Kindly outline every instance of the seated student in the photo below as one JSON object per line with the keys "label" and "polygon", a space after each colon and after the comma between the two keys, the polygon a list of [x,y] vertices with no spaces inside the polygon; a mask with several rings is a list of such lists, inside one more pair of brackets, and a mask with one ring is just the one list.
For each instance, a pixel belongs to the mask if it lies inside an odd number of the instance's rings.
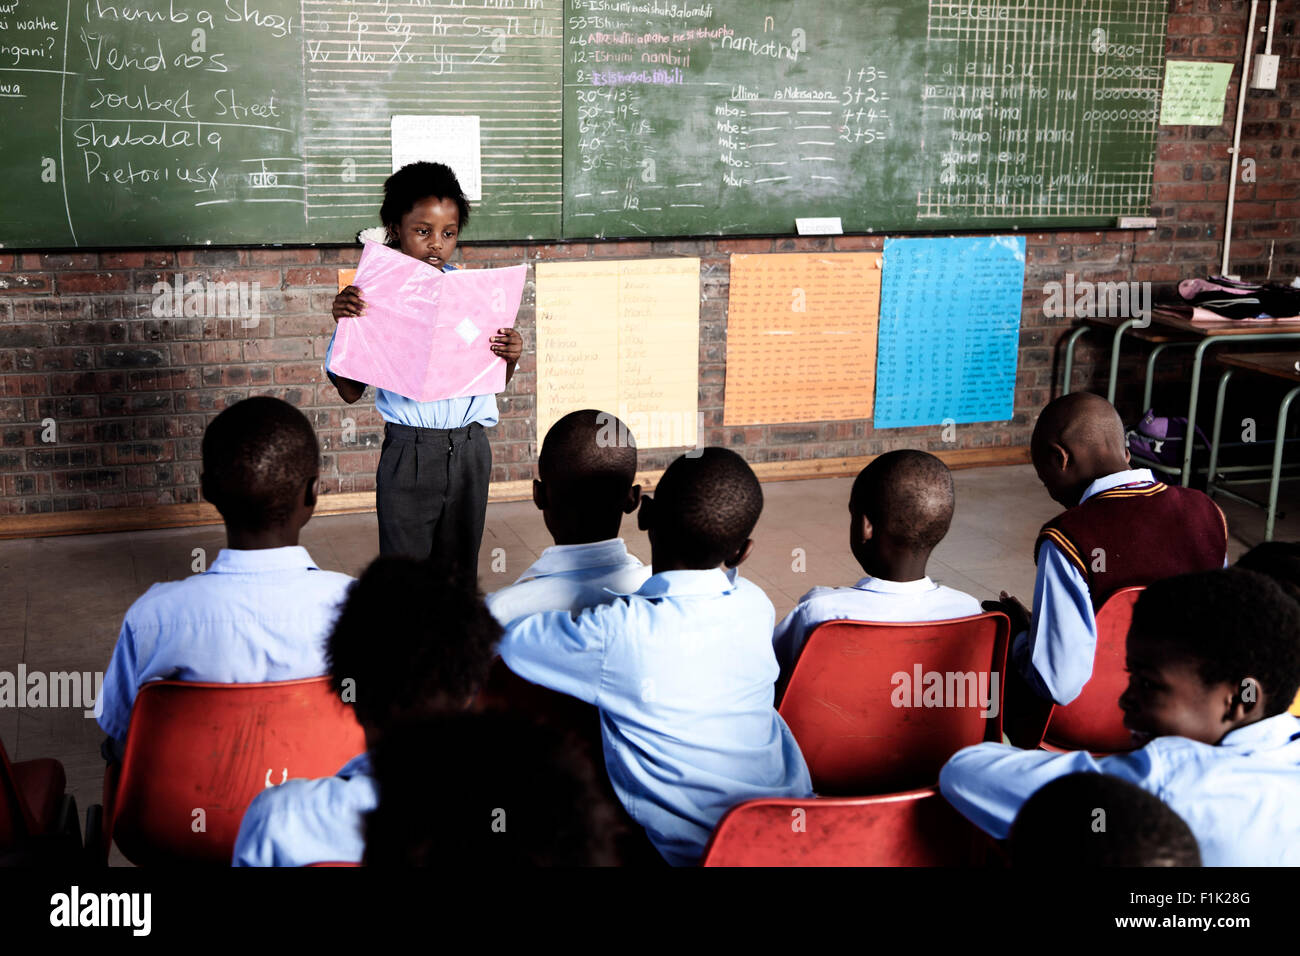
{"label": "seated student", "polygon": [[653,574],[635,593],[571,616],[567,611],[545,612],[516,620],[507,629],[498,651],[508,667],[522,678],[595,704],[600,713],[607,769],[618,797],[667,862],[681,866],[698,862],[716,823],[729,807],[751,798],[811,795],[808,768],[789,729],[773,707],[773,688],[778,670],[770,641],[775,609],[755,584],[721,569],[740,566],[752,549],[751,533],[762,509],[762,490],[751,468],[731,450],[713,447],[676,459],[665,472],[654,495],[643,497],[637,520],[651,541]]}
{"label": "seated student", "polygon": [[229,406],[209,424],[202,441],[201,493],[222,514],[228,542],[204,572],[179,581],[154,584],[127,612],[102,687],[100,725],[109,736],[104,755],[112,760],[122,756],[136,692],[144,682],[161,679],[226,683],[256,683],[318,676],[325,672],[323,643],[352,578],[341,573],[319,569],[298,540],[316,505],[320,454],[316,436],[306,417],[291,405],[273,397],[254,397]]}
{"label": "seated student", "polygon": [[948,466],[932,455],[917,450],[898,450],[881,455],[860,472],[853,486],[849,502],[851,551],[867,576],[851,587],[816,587],[809,591],[775,630],[774,645],[784,680],[788,678],[809,635],[822,622],[844,619],[879,622],[908,622],[942,620],[981,614],[980,602],[966,593],[936,584],[925,574],[928,557],[950,527],[954,509],[954,489]]}
{"label": "seated student", "polygon": [[576,611],[614,599],[616,593],[633,593],[652,573],[636,557],[629,554],[619,532],[622,516],[638,509],[641,486],[634,484],[638,452],[627,426],[610,414],[589,409],[572,412],[555,423],[546,434],[538,459],[538,478],[533,481],[533,500],[555,542],[513,583],[487,596],[487,607],[503,625],[525,614],[546,610]]}
{"label": "seated student", "polygon": [[[1234,566],[1268,575],[1294,599],[1300,602],[1300,543],[1291,542],[1269,541],[1256,546],[1239,558]],[[1288,710],[1292,714],[1300,717],[1300,692]],[[1295,637],[1300,643],[1300,633]]]}
{"label": "seated student", "polygon": [[1226,564],[1227,532],[1224,516],[1203,492],[1158,483],[1149,469],[1130,469],[1123,425],[1113,406],[1095,393],[1071,393],[1049,403],[1038,418],[1030,444],[1035,470],[1052,498],[1068,510],[1045,524],[1034,546],[1037,567],[1032,616],[1016,599],[1003,594],[1001,602],[985,602],[988,610],[1005,610],[1011,618],[1013,638],[1006,710],[1009,721],[1016,716],[1017,700],[1030,696],[1064,705],[1076,699],[1091,676],[1097,641],[1095,611],[1116,591],[1179,574],[1223,568]]}
{"label": "seated student", "polygon": [[1127,640],[1128,687],[1118,702],[1139,750],[1098,758],[1086,752],[1056,753],[1023,750],[988,742],[960,750],[940,772],[940,791],[959,811],[995,838],[1005,838],[1022,804],[1048,781],[1076,772],[1105,773],[1126,780],[1161,798],[1190,826],[1206,866],[1300,865],[1300,725],[1300,720],[1286,712],[1300,685],[1300,646],[1293,637],[1300,627],[1300,607],[1266,576],[1236,568],[1174,577],[1150,585],[1137,601]]}
{"label": "seated student", "polygon": [[[347,763],[334,777],[291,780],[261,792],[246,810],[232,857],[235,866],[298,866],[321,861],[360,862],[363,849],[362,816],[377,804],[369,755],[378,742],[403,724],[467,707],[484,682],[501,631],[468,581],[439,571],[432,563],[396,555],[375,559],[352,588],[327,644],[331,684],[352,707],[365,733],[367,751]],[[449,781],[442,765],[443,786]]]}
{"label": "seated student", "polygon": [[1077,867],[1141,866],[1146,867],[1200,867],[1201,861],[1198,845],[1187,823],[1157,797],[1118,777],[1095,773],[1073,773],[1051,781],[1029,797],[1014,820],[1008,840],[1012,867],[1059,870]]}
{"label": "seated student", "polygon": [[365,819],[365,865],[396,867],[437,867],[453,872],[468,868],[616,865],[620,862],[616,842],[620,826],[614,802],[599,784],[600,771],[582,746],[559,730],[504,712],[454,714],[404,725],[385,735],[374,749],[374,778],[380,798]]}

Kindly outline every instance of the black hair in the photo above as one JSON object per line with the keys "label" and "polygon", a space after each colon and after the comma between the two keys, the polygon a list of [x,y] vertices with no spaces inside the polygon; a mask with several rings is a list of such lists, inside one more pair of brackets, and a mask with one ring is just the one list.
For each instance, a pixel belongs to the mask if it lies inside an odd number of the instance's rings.
{"label": "black hair", "polygon": [[942,540],[950,527],[955,505],[954,486],[950,470],[939,458],[920,450],[895,450],[877,457],[860,472],[855,481],[850,496],[850,508],[854,514],[867,516],[877,531],[913,551],[929,552]]}
{"label": "black hair", "polygon": [[306,482],[319,474],[319,447],[314,430],[304,414],[289,403],[267,395],[242,400],[219,413],[207,427],[201,443],[203,495],[215,506],[229,526],[256,530],[278,526],[289,519],[305,490]]}
{"label": "black hair", "polygon": [[502,628],[488,612],[475,586],[467,578],[442,570],[429,561],[402,556],[382,556],[374,560],[350,587],[345,602],[327,641],[327,658],[332,684],[343,700],[352,704],[360,724],[382,736],[395,726],[422,715],[465,707],[484,685]]}
{"label": "black hair", "polygon": [[655,535],[672,549],[691,558],[700,566],[714,567],[734,555],[753,531],[762,510],[763,496],[760,484],[751,467],[736,453],[728,449],[711,446],[679,457],[668,466],[654,492]]}
{"label": "black hair", "polygon": [[1266,718],[1285,712],[1293,702],[1300,683],[1300,605],[1270,578],[1255,571],[1236,568],[1182,575],[1149,584],[1135,603],[1129,639],[1156,640],[1182,652],[1196,663],[1198,674],[1206,685],[1227,683],[1239,688],[1247,677],[1258,679],[1266,695]]}
{"label": "black hair", "polygon": [[1268,576],[1281,586],[1291,596],[1300,602],[1300,543],[1294,542],[1269,541],[1258,545],[1239,558],[1234,567],[1258,572]]}
{"label": "black hair", "polygon": [[458,209],[460,230],[468,225],[470,217],[470,204],[454,172],[445,164],[422,161],[408,164],[392,174],[384,183],[384,197],[380,211],[381,224],[392,229],[400,226],[402,217],[412,209],[416,203],[430,197],[454,201]]}
{"label": "black hair", "polygon": [[619,863],[616,841],[623,831],[615,806],[597,780],[602,771],[574,737],[548,725],[534,723],[519,715],[492,711],[448,715],[402,726],[381,738],[371,754],[379,797],[378,806],[365,817],[366,866],[437,866],[453,874],[466,868],[609,865]]}
{"label": "black hair", "polygon": [[561,509],[619,513],[635,480],[637,461],[637,451],[634,438],[624,423],[610,413],[589,409],[567,413],[547,431],[538,459],[538,476],[547,486],[547,495],[552,504]]}
{"label": "black hair", "polygon": [[1013,867],[1057,870],[1063,867],[1171,866],[1201,866],[1200,849],[1188,824],[1160,799],[1124,779],[1100,773],[1079,772],[1057,778],[1036,791],[1019,811],[1009,834],[1009,850]]}

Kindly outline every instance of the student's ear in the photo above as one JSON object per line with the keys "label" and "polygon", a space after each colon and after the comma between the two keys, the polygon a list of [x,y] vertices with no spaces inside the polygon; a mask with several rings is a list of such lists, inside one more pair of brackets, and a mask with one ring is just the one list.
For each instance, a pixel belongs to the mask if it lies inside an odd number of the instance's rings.
{"label": "student's ear", "polygon": [[752,551],[754,543],[752,539],[747,538],[738,551],[724,562],[725,567],[729,569],[734,569],[744,562],[750,555]]}
{"label": "student's ear", "polygon": [[637,513],[637,525],[639,530],[649,532],[653,523],[653,506],[654,508],[653,496],[646,494],[640,497],[639,509]]}
{"label": "student's ear", "polygon": [[874,528],[870,520],[866,514],[854,516],[854,522],[853,529],[856,539],[861,542],[865,542],[871,540],[874,534]]}
{"label": "student's ear", "polygon": [[210,503],[215,505],[210,486],[208,477],[206,473],[201,473],[200,478],[200,488],[202,498]]}
{"label": "student's ear", "polygon": [[544,511],[546,507],[545,487],[543,483],[540,479],[534,479],[532,485],[532,500],[538,510]]}
{"label": "student's ear", "polygon": [[307,481],[304,493],[303,502],[304,506],[310,510],[314,510],[318,499],[318,476],[313,476]]}
{"label": "student's ear", "polygon": [[1258,680],[1248,676],[1243,679],[1239,687],[1228,686],[1231,692],[1231,698],[1224,722],[1239,724],[1260,719],[1266,711],[1266,694]]}
{"label": "student's ear", "polygon": [[631,514],[637,510],[642,499],[640,484],[634,484],[629,490],[628,494],[623,506],[623,512],[626,514]]}
{"label": "student's ear", "polygon": [[1070,452],[1065,446],[1057,442],[1052,442],[1049,448],[1050,464],[1055,471],[1062,473],[1066,471],[1070,465],[1072,460]]}

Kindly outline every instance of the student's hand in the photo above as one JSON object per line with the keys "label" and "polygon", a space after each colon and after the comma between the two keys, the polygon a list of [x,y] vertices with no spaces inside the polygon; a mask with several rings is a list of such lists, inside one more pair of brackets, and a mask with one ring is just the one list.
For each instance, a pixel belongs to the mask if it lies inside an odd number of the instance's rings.
{"label": "student's hand", "polygon": [[1006,614],[1010,620],[1011,633],[1013,636],[1029,629],[1031,622],[1031,615],[1028,609],[1016,598],[1003,591],[1000,595],[1000,600],[995,602],[984,602],[983,607],[990,611],[999,610]]}
{"label": "student's hand", "polygon": [[498,329],[498,334],[491,337],[491,350],[498,356],[504,359],[511,365],[517,362],[522,353],[523,341],[519,332],[512,328]]}
{"label": "student's hand", "polygon": [[354,285],[349,285],[337,294],[333,302],[332,313],[335,323],[343,316],[358,317],[364,313],[365,304],[361,296],[361,289]]}

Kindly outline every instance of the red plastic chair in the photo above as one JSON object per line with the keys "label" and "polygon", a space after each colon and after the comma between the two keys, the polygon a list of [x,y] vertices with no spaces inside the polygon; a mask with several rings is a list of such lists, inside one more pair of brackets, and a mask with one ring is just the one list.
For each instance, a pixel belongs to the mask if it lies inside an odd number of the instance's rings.
{"label": "red plastic chair", "polygon": [[134,703],[122,765],[106,772],[103,851],[114,841],[133,864],[197,863],[229,866],[243,813],[257,793],[290,777],[308,778],[332,775],[365,748],[364,734],[351,711],[331,689],[328,676],[248,685],[161,681],[143,684]]}
{"label": "red plastic chair", "polygon": [[82,846],[74,799],[66,793],[66,773],[60,762],[50,757],[12,763],[0,740],[0,857],[18,862],[34,861],[52,851],[76,851]]}
{"label": "red plastic chair", "polygon": [[1127,686],[1126,659],[1126,641],[1135,603],[1144,588],[1131,586],[1109,596],[1096,614],[1097,643],[1092,675],[1078,697],[1068,705],[1053,707],[1041,744],[1044,749],[1065,751],[1086,750],[1096,753],[1113,753],[1134,750],[1132,737],[1122,722],[1123,714],[1117,702]]}
{"label": "red plastic chair", "polygon": [[966,866],[985,862],[994,842],[960,815],[933,787],[871,798],[823,797],[804,799],[761,799],[745,802],[731,809],[718,824],[703,857],[702,866]]}
{"label": "red plastic chair", "polygon": [[[936,784],[941,766],[960,748],[987,740],[1001,741],[1001,691],[1009,638],[1009,618],[998,611],[949,621],[914,623],[874,623],[838,621],[822,623],[811,634],[795,667],[779,709],[801,747],[817,793],[849,795],[892,793]],[[944,690],[953,692],[945,706],[914,705],[925,687],[925,673],[943,674]],[[981,677],[984,691],[998,703],[983,717]],[[912,686],[920,669],[921,687]],[[908,701],[906,706],[894,705],[900,699]],[[954,675],[973,675],[973,681]]]}

